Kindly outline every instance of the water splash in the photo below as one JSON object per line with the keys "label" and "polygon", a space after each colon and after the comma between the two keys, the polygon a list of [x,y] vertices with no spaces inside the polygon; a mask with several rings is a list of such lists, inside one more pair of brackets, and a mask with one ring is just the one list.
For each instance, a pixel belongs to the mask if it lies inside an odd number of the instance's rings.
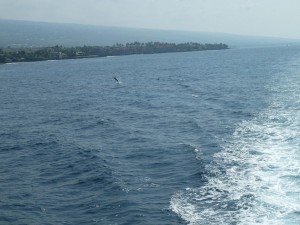
{"label": "water splash", "polygon": [[223,150],[215,154],[213,163],[206,167],[208,180],[206,184],[199,188],[188,189],[175,193],[171,199],[171,209],[178,214],[191,225],[204,224],[234,224],[251,225],[258,224],[289,225],[300,224],[300,110],[300,103],[299,99],[300,89],[299,73],[293,71],[293,73],[285,74],[267,87],[273,94],[269,107],[260,113],[257,117],[250,121],[244,121],[238,125],[230,141],[223,145]]}

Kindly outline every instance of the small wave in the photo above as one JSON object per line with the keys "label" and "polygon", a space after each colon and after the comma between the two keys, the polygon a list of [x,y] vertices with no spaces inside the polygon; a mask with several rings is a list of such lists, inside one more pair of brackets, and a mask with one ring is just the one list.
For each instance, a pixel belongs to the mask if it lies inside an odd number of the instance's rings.
{"label": "small wave", "polygon": [[203,153],[202,152],[201,148],[198,146],[192,144],[180,143],[179,144],[179,145],[184,147],[185,148],[189,149],[195,153],[196,159],[200,160]]}
{"label": "small wave", "polygon": [[300,112],[294,107],[287,107],[287,104],[297,104],[298,88],[292,88],[287,93],[286,88],[276,90],[278,94],[274,96],[272,104],[255,118],[249,121],[244,121],[238,125],[232,136],[232,140],[224,144],[221,151],[214,155],[214,161],[206,167],[207,175],[207,182],[204,186],[197,188],[192,188],[176,192],[172,197],[170,203],[170,208],[179,215],[191,225],[210,224],[233,224],[252,225],[256,224],[275,225],[300,224],[300,185],[300,158],[299,153],[300,131]]}

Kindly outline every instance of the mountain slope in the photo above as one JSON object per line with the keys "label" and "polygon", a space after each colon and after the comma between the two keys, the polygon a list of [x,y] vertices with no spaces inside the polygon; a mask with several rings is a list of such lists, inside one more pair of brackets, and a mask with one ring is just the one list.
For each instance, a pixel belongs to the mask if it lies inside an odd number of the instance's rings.
{"label": "mountain slope", "polygon": [[46,46],[61,45],[69,47],[72,46],[95,45],[111,45],[117,43],[123,43],[136,41],[143,42],[153,41],[170,42],[176,42],[174,43],[185,42],[218,43],[222,42],[228,44],[232,47],[267,45],[298,42],[298,40],[283,39],[277,38],[257,37],[218,33],[198,32],[178,31],[145,29],[96,26],[90,25],[68,24],[36,22],[9,20],[0,20],[0,47],[5,47],[9,46],[14,47]]}

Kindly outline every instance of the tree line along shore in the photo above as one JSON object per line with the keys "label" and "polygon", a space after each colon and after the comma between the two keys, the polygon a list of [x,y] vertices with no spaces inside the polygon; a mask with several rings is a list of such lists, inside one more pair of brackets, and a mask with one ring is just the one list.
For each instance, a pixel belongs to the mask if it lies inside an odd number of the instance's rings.
{"label": "tree line along shore", "polygon": [[197,51],[216,50],[220,50],[229,49],[228,45],[223,43],[209,44],[204,44],[192,42],[183,43],[177,44],[173,43],[155,42],[139,43],[141,42],[134,42],[132,43],[120,44],[116,44],[112,46],[94,46],[72,47],[65,47],[56,45],[52,47],[39,47],[13,48],[7,47],[9,48],[0,49],[0,63],[25,62],[37,61],[52,60],[66,59],[87,58],[97,57],[116,56],[138,54],[154,54],[158,53],[181,52]]}

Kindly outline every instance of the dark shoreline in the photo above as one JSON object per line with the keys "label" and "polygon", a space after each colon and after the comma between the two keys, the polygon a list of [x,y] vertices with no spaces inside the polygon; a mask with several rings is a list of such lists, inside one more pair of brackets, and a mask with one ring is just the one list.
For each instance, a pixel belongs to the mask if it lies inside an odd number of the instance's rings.
{"label": "dark shoreline", "polygon": [[156,54],[160,53],[183,52],[197,51],[218,50],[222,50],[229,49],[228,45],[222,43],[212,44],[204,44],[192,42],[183,43],[179,44],[172,43],[156,42],[149,42],[145,43],[135,42],[134,43],[120,44],[116,44],[112,46],[94,46],[72,47],[55,46],[51,47],[33,48],[19,48],[17,49],[9,47],[5,49],[0,49],[0,63],[29,62],[39,61],[56,60],[69,59],[92,58],[98,57],[117,56],[127,55],[142,54]]}

